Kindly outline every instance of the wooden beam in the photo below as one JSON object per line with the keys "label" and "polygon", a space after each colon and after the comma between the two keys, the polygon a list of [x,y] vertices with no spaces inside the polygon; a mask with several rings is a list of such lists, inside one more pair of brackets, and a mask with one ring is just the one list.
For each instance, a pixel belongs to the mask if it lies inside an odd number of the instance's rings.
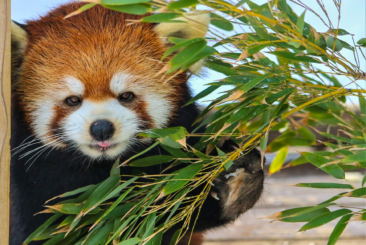
{"label": "wooden beam", "polygon": [[10,125],[11,103],[11,77],[10,73],[11,51],[11,42],[10,37],[11,33],[10,4],[10,0],[0,0],[0,244],[5,245],[9,244],[9,218],[10,196],[9,198],[10,190],[10,141],[11,129]]}

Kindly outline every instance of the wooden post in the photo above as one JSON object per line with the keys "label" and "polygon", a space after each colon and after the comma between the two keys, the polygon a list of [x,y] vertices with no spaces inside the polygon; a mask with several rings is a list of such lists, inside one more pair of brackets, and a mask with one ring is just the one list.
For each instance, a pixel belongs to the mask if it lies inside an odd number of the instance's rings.
{"label": "wooden post", "polygon": [[10,35],[11,30],[10,7],[10,0],[0,0],[0,245],[9,245],[9,209],[10,205],[9,201],[10,199],[9,195],[10,187],[10,141],[11,129],[10,125],[11,103],[11,77],[10,73],[11,51]]}

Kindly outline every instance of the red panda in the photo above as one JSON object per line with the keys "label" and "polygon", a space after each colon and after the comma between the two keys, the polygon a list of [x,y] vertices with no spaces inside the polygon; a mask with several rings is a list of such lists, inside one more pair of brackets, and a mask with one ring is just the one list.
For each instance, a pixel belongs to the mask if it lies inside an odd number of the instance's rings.
{"label": "red panda", "polygon": [[[26,25],[12,24],[12,134],[11,143],[13,152],[11,167],[11,245],[20,245],[31,232],[45,221],[48,215],[32,215],[42,210],[42,205],[50,198],[80,187],[101,182],[108,177],[111,166],[117,158],[126,159],[151,145],[151,141],[137,136],[146,129],[182,126],[191,131],[193,122],[199,113],[196,103],[181,107],[192,98],[187,83],[189,71],[170,78],[159,73],[166,64],[160,60],[165,51],[169,48],[168,37],[178,36],[183,38],[204,37],[208,29],[209,15],[203,14],[194,16],[195,20],[184,23],[163,23],[159,24],[139,23],[130,24],[130,20],[139,20],[141,16],[121,13],[97,6],[79,15],[64,20],[64,17],[82,6],[82,3],[70,3],[59,7],[37,20],[28,21]],[[260,197],[263,187],[263,174],[258,151],[254,150],[235,161],[229,170],[224,172],[214,180],[213,195],[208,197],[197,220],[195,231],[199,232],[231,222],[241,214],[252,207]],[[224,152],[233,151],[234,143],[227,141],[221,147]],[[143,170],[148,174],[159,174],[161,169],[155,166]],[[163,244],[169,244],[175,228],[164,235]],[[133,174],[133,169],[125,166],[122,170],[124,175]],[[162,149],[155,148],[147,154],[158,154]],[[194,144],[197,139],[189,139],[189,144]],[[200,241],[200,235],[196,235]]]}

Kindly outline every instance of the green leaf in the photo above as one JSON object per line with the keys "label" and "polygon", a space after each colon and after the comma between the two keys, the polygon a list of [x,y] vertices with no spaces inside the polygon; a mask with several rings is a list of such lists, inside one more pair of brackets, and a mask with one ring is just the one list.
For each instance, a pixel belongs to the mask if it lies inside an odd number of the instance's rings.
{"label": "green leaf", "polygon": [[327,32],[334,34],[333,35],[337,34],[337,36],[348,35],[350,35],[350,33],[343,29],[331,29]]}
{"label": "green leaf", "polygon": [[255,107],[245,107],[235,112],[235,114],[230,117],[226,122],[227,124],[231,124],[234,123],[239,120],[244,119],[248,119],[247,115],[252,111],[253,111]]}
{"label": "green leaf", "polygon": [[351,210],[347,209],[341,209],[328,213],[324,214],[312,220],[303,226],[301,227],[300,231],[303,231],[315,228],[323,225],[339,217],[343,216],[352,212]]}
{"label": "green leaf", "polygon": [[359,40],[358,39],[357,44],[358,44],[363,47],[366,47],[366,38],[363,38]]}
{"label": "green leaf", "polygon": [[120,5],[124,5],[135,4],[140,3],[149,2],[149,0],[100,0],[99,4],[104,5],[113,5],[111,6]]}
{"label": "green leaf", "polygon": [[180,0],[171,2],[167,5],[167,9],[172,10],[184,8],[195,5],[199,3],[198,0]]}
{"label": "green leaf", "polygon": [[132,191],[134,187],[133,187],[131,188],[130,188],[121,195],[113,204],[113,205],[108,208],[108,210],[106,210],[103,214],[95,223],[96,224],[98,223],[105,217],[115,209],[113,208],[116,208],[118,204],[120,204],[127,195]]}
{"label": "green leaf", "polygon": [[356,153],[348,156],[341,160],[343,161],[340,162],[345,163],[362,162],[366,161],[366,150],[362,150],[364,151],[359,151]]}
{"label": "green leaf", "polygon": [[[183,21],[178,21],[176,20],[172,21],[172,19],[176,18],[183,15],[176,13],[157,13],[159,14],[155,14],[148,16],[144,17],[140,20],[143,22],[153,23],[170,22],[185,22]],[[150,0],[146,0],[148,1]]]}
{"label": "green leaf", "polygon": [[360,93],[358,97],[359,99],[360,112],[360,116],[362,119],[364,124],[366,125],[366,101],[365,97],[361,94]]}
{"label": "green leaf", "polygon": [[309,128],[305,127],[301,127],[297,132],[299,133],[302,139],[308,140],[312,143],[315,143],[316,141],[316,137],[314,133],[309,130]]}
{"label": "green leaf", "polygon": [[347,138],[341,137],[334,135],[323,132],[320,133],[320,134],[331,139],[338,140],[336,141],[341,141],[352,144],[365,144],[365,140],[364,139],[356,138]]}
{"label": "green leaf", "polygon": [[78,14],[79,14],[97,5],[96,3],[88,3],[90,4],[86,4],[81,7],[77,10],[71,13],[64,17],[66,19]]}
{"label": "green leaf", "polygon": [[354,189],[353,186],[352,186],[348,184],[330,183],[300,183],[295,186],[302,187],[319,188],[343,189]]}
{"label": "green leaf", "polygon": [[90,196],[85,202],[82,208],[82,212],[85,214],[89,212],[102,202],[104,197],[106,197],[114,188],[118,183],[120,179],[121,178],[117,175],[112,175],[98,186]]}
{"label": "green leaf", "polygon": [[365,174],[362,181],[362,186],[364,186],[366,182],[366,174]]}
{"label": "green leaf", "polygon": [[[156,142],[144,150],[135,155],[131,157],[122,164],[125,164],[132,160],[133,159],[134,159],[144,154],[149,151],[161,143],[158,141],[156,141]],[[145,133],[140,133],[139,135],[143,137],[150,137],[152,136],[148,134],[147,134],[145,130]],[[153,136],[156,136],[156,134],[153,134]],[[156,137],[151,137],[153,138],[158,138]]]}
{"label": "green leaf", "polygon": [[269,96],[265,99],[268,104],[271,104],[278,100],[280,98],[288,94],[290,94],[294,92],[296,90],[293,88],[286,88],[288,89],[284,89],[279,92],[275,94],[273,94]]}
{"label": "green leaf", "polygon": [[[223,165],[225,166],[223,166],[225,170],[227,170],[235,163],[230,159]],[[216,147],[216,149],[218,153],[219,156],[222,157],[227,157],[228,159],[228,156],[222,151],[220,149]]]}
{"label": "green leaf", "polygon": [[305,214],[299,215],[295,215],[288,217],[287,217],[280,219],[280,221],[285,222],[308,222],[315,218],[319,216],[330,212],[328,208],[321,208]]}
{"label": "green leaf", "polygon": [[117,11],[130,14],[143,15],[149,12],[151,9],[150,5],[141,3],[139,4],[121,5],[102,5],[103,7]]}
{"label": "green leaf", "polygon": [[270,175],[280,170],[285,162],[288,152],[288,147],[286,146],[281,148],[273,160],[269,168],[269,173]]}
{"label": "green leaf", "polygon": [[299,34],[301,35],[303,34],[304,26],[304,19],[306,11],[306,9],[298,19],[296,25],[298,29]]}
{"label": "green leaf", "polygon": [[362,188],[357,189],[344,195],[344,196],[355,197],[361,197],[366,196],[366,187],[362,187]]}
{"label": "green leaf", "polygon": [[136,237],[132,238],[131,238],[127,240],[117,244],[118,245],[135,245],[139,243],[140,242],[140,238]]}
{"label": "green leaf", "polygon": [[158,155],[154,156],[151,156],[136,160],[128,164],[129,166],[136,167],[145,167],[160,164],[172,161],[175,159],[173,156],[167,155]]}
{"label": "green leaf", "polygon": [[206,45],[208,43],[204,40],[202,40],[195,43],[191,44],[186,47],[172,58],[170,62],[171,67],[173,67],[167,72],[172,72],[178,69],[184,65],[190,62],[190,60],[194,59],[194,57],[200,53]]}
{"label": "green leaf", "polygon": [[72,191],[64,193],[64,194],[58,196],[51,199],[46,202],[47,203],[57,198],[62,198],[71,196],[79,194],[85,192],[89,190],[91,190],[96,186],[94,185],[87,185],[89,186],[82,187]]}
{"label": "green leaf", "polygon": [[215,63],[208,60],[206,60],[205,66],[210,69],[228,76],[232,75],[236,75],[236,71],[230,67],[218,64]]}
{"label": "green leaf", "polygon": [[188,105],[195,102],[196,101],[205,97],[213,92],[219,88],[218,86],[210,86],[208,87],[199,93],[191,99],[188,101],[186,105]]}
{"label": "green leaf", "polygon": [[251,89],[257,85],[272,74],[268,73],[267,74],[261,75],[260,75],[256,77],[252,80],[245,84],[241,87],[240,86],[240,90],[244,92],[244,93],[249,91]]}
{"label": "green leaf", "polygon": [[344,215],[338,222],[334,228],[329,238],[327,245],[335,245],[341,235],[346,227],[350,219],[352,218],[353,214],[346,214],[348,215]]}
{"label": "green leaf", "polygon": [[25,240],[23,244],[26,245],[30,243],[34,238],[38,236],[45,230],[54,222],[61,217],[62,217],[62,214],[56,214],[52,216],[45,222],[39,227]]}
{"label": "green leaf", "polygon": [[120,170],[119,166],[120,164],[119,160],[120,159],[116,160],[112,167],[110,174],[111,175],[120,175]]}
{"label": "green leaf", "polygon": [[182,148],[182,145],[175,141],[172,137],[168,136],[165,137],[158,140],[160,141],[162,146],[164,146],[164,145],[175,149],[179,149]]}
{"label": "green leaf", "polygon": [[178,140],[183,139],[186,135],[186,131],[184,127],[170,127],[172,128],[160,129],[150,129],[144,132],[139,134],[144,137],[157,138],[162,138],[167,136],[171,136],[174,140]]}
{"label": "green leaf", "polygon": [[44,243],[42,244],[45,245],[55,245],[63,240],[65,236],[65,234],[55,234],[51,239]]}
{"label": "green leaf", "polygon": [[224,18],[223,17],[213,13],[211,13],[212,20],[209,22],[213,25],[223,30],[228,31],[232,31],[234,28],[232,23],[228,19]]}
{"label": "green leaf", "polygon": [[192,178],[194,178],[197,173],[203,168],[203,164],[190,164],[190,165],[178,171],[178,174],[173,177],[167,184],[164,188],[164,194],[167,195],[172,193],[178,190],[188,183]]}
{"label": "green leaf", "polygon": [[103,227],[99,230],[95,232],[90,236],[87,238],[83,244],[84,245],[96,245],[100,244],[100,241],[108,237],[109,235],[113,230],[113,224],[114,223],[110,222]]}
{"label": "green leaf", "polygon": [[340,51],[343,47],[341,42],[337,39],[336,39],[332,36],[327,36],[325,37],[326,41],[327,47],[333,50],[333,46],[334,47],[334,51]]}
{"label": "green leaf", "polygon": [[209,56],[211,56],[217,53],[216,49],[213,48],[208,46],[205,46],[199,53],[181,68],[183,70],[185,70],[191,67],[197,62],[204,59],[205,58]]}
{"label": "green leaf", "polygon": [[330,162],[330,160],[322,156],[311,153],[305,152],[303,152],[302,155],[310,162],[320,169],[338,179],[343,179],[345,178],[345,174],[343,170],[339,166],[334,164],[322,167],[321,166],[325,164]]}
{"label": "green leaf", "polygon": [[[78,214],[81,212],[82,206],[81,204],[76,203],[68,203],[64,204],[61,204],[49,206],[45,206],[48,208],[55,211],[65,214]],[[98,207],[97,207],[88,214],[93,214],[98,213],[100,212],[100,208]]]}
{"label": "green leaf", "polygon": [[[173,156],[176,158],[188,158],[187,154],[183,151],[182,150],[171,147],[164,145],[162,145],[163,148]],[[188,160],[179,160],[185,163],[187,163],[190,161]]]}
{"label": "green leaf", "polygon": [[282,51],[275,51],[271,52],[268,52],[279,57],[291,60],[303,62],[320,63],[322,63],[321,62],[309,56],[302,55],[304,54],[299,55],[295,53],[288,52]]}
{"label": "green leaf", "polygon": [[[204,39],[200,38],[192,38],[194,39],[185,40],[169,48],[163,55],[161,59],[162,60],[163,60],[167,57],[174,52],[191,44],[193,44],[200,41],[204,41]],[[173,40],[173,38],[169,38],[169,40]]]}
{"label": "green leaf", "polygon": [[106,244],[108,244],[123,231],[124,231],[127,226],[129,225],[132,220],[137,218],[137,215],[131,215],[131,216],[127,218],[127,220],[122,223],[122,224],[114,233],[108,240]]}

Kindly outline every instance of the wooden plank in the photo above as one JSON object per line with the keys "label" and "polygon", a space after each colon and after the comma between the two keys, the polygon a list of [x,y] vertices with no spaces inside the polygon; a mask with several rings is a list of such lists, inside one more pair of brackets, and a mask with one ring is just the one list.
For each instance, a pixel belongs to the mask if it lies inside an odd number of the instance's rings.
{"label": "wooden plank", "polygon": [[[281,239],[277,240],[256,241],[250,240],[252,241],[224,241],[208,242],[204,242],[203,245],[325,245],[327,244],[327,240],[312,239],[306,240],[290,240]],[[366,239],[342,239],[338,240],[337,245],[359,245],[364,244],[366,243]]]}
{"label": "wooden plank", "polygon": [[0,0],[0,244],[4,245],[9,244],[9,209],[10,205],[9,201],[10,187],[10,124],[11,102],[10,104],[11,96],[11,85],[10,78],[11,80],[10,69],[11,52],[10,35],[11,26],[10,19],[10,0]]}

